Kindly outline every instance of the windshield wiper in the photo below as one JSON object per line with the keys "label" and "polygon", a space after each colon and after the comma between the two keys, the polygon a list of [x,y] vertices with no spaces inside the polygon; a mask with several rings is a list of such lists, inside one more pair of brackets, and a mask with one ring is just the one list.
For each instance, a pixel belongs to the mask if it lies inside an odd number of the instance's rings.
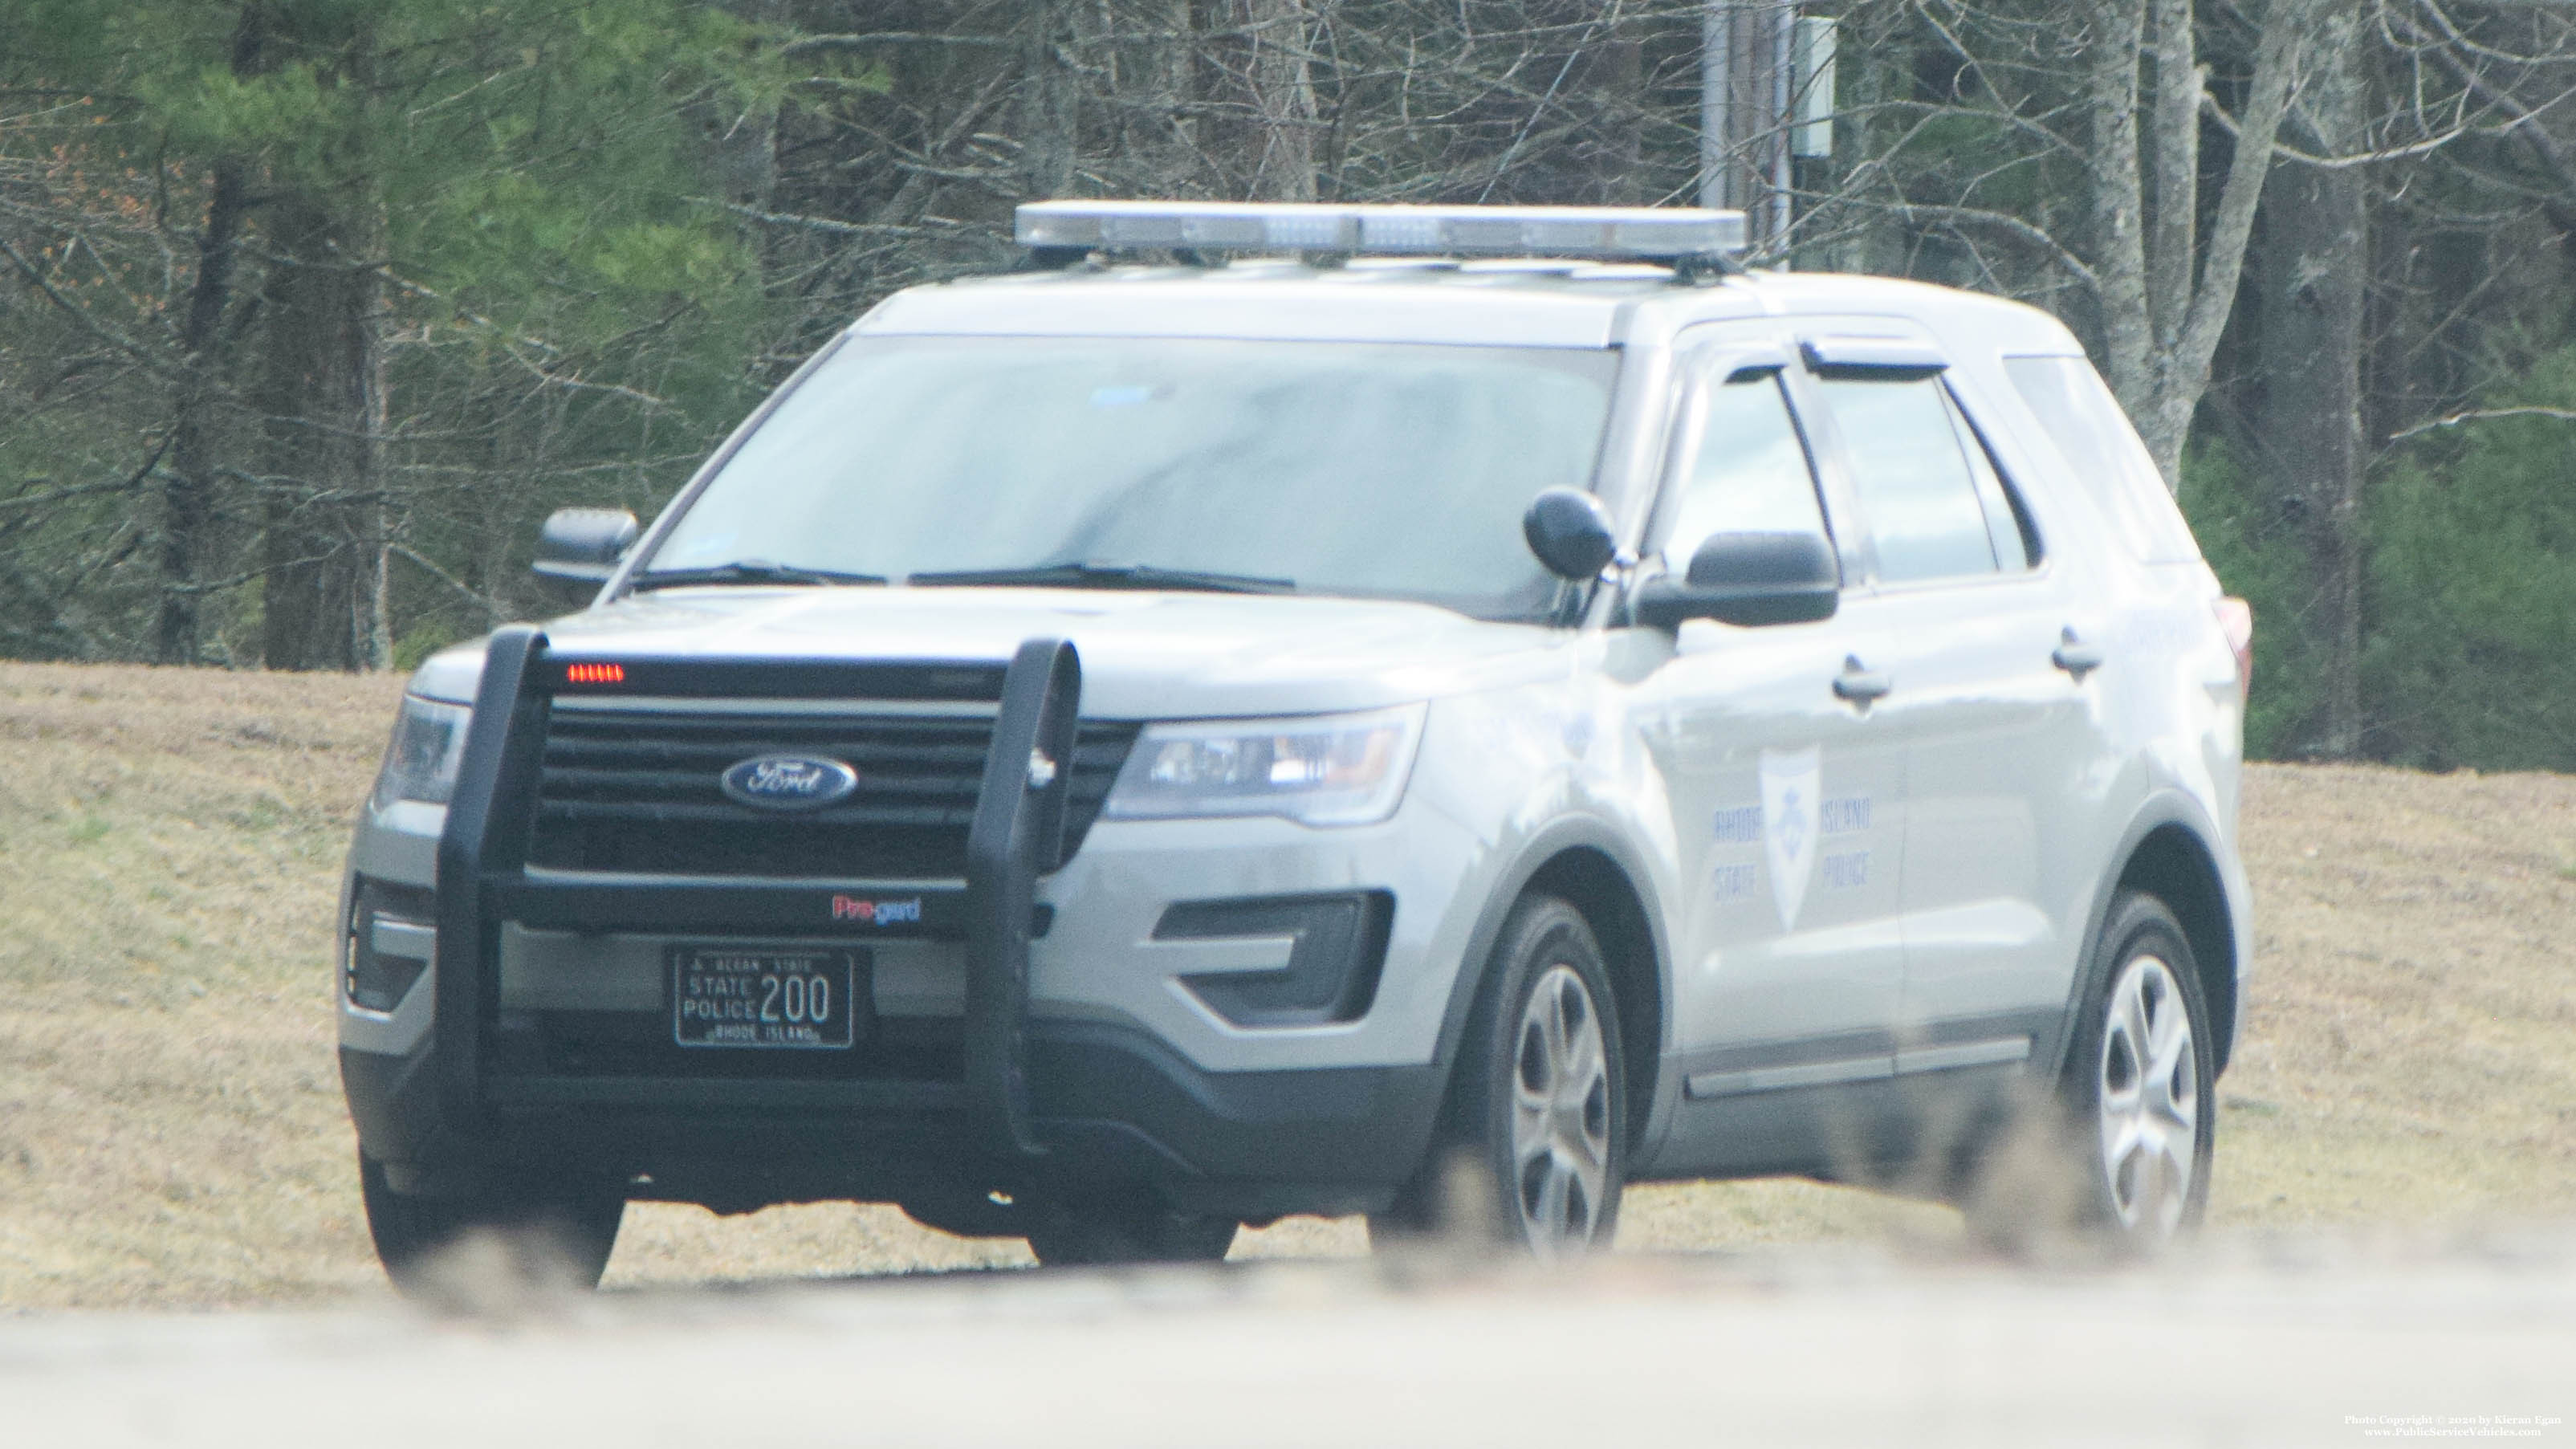
{"label": "windshield wiper", "polygon": [[630,580],[630,590],[637,592],[660,588],[691,585],[756,584],[817,585],[852,584],[884,585],[889,581],[884,576],[789,566],[751,558],[706,567],[646,570]]}
{"label": "windshield wiper", "polygon": [[908,583],[923,586],[1016,586],[1263,593],[1293,593],[1296,583],[1289,579],[1167,568],[1151,565],[1068,561],[1017,568],[940,571],[911,574]]}

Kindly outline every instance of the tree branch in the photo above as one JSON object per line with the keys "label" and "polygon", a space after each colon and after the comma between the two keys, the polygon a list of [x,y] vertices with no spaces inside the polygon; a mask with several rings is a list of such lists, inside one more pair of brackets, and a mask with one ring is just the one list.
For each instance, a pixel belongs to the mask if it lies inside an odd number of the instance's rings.
{"label": "tree branch", "polygon": [[96,338],[123,353],[156,379],[171,381],[173,375],[150,350],[99,321],[83,308],[68,298],[4,236],[0,236],[0,255],[5,255],[27,281],[59,309]]}
{"label": "tree branch", "polygon": [[[2503,127],[2483,127],[2464,122],[2443,134],[2404,145],[2336,156],[2318,156],[2275,138],[2272,147],[2273,157],[2325,170],[2347,169],[2379,162],[2428,154],[2468,135],[2510,130],[2513,122]],[[2201,97],[2201,112],[2234,138],[2239,137],[2239,124],[2210,94]]]}
{"label": "tree branch", "polygon": [[2500,408],[2468,410],[2420,423],[2389,434],[2389,441],[2393,442],[2434,430],[2458,426],[2469,422],[2500,418],[2531,416],[2576,421],[2576,410],[2535,405]]}
{"label": "tree branch", "polygon": [[2294,90],[2298,48],[2321,0],[2276,0],[2265,16],[2265,27],[2257,47],[2252,86],[2213,224],[2209,230],[2202,272],[2182,336],[2172,350],[2158,398],[2163,415],[2156,421],[2169,449],[2159,460],[2171,485],[2179,459],[2182,431],[2207,382],[2208,370],[2235,299],[2258,203],[2272,162],[2274,141]]}
{"label": "tree branch", "polygon": [[1880,203],[1861,202],[1860,205],[1874,205],[1907,221],[1931,220],[1982,228],[2006,235],[2028,244],[2089,289],[2099,289],[2099,278],[2094,269],[2042,228],[2009,214],[1965,206],[1906,202]]}
{"label": "tree branch", "polygon": [[693,204],[714,207],[770,225],[792,226],[835,235],[878,237],[952,237],[968,229],[961,226],[939,226],[874,222],[857,223],[799,214],[768,212],[750,206],[709,197],[684,198]]}
{"label": "tree branch", "polygon": [[402,543],[389,542],[384,545],[388,553],[403,558],[485,610],[489,617],[496,620],[505,617],[506,612],[496,598],[471,588],[425,556]]}
{"label": "tree branch", "polygon": [[977,35],[959,35],[917,32],[875,32],[806,36],[782,46],[779,55],[786,57],[860,49],[883,45],[926,45],[997,49],[1015,49],[1018,43],[1011,39]]}

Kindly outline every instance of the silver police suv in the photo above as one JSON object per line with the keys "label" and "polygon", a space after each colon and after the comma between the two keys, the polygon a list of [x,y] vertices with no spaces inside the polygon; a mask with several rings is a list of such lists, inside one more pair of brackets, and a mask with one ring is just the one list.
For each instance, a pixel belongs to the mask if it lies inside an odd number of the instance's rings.
{"label": "silver police suv", "polygon": [[570,509],[547,523],[537,569],[597,591],[581,612],[444,652],[418,670],[350,854],[341,930],[340,1056],[375,1242],[396,1279],[468,1229],[543,1224],[595,1281],[630,1199],[739,1211],[818,1198],[887,1202],[950,1232],[1026,1237],[1045,1262],[1216,1258],[1244,1222],[1364,1211],[1377,1231],[1425,1225],[1457,1181],[1490,1198],[1474,1215],[1545,1257],[1608,1241],[1627,1182],[1792,1173],[1957,1190],[2034,1096],[2094,1224],[2155,1240],[2198,1219],[2252,934],[2235,830],[2251,617],[2220,589],[2131,428],[2067,330],[2030,307],[1900,280],[1743,272],[1739,215],[1703,211],[1049,202],[1020,209],[1028,270],[906,290],[853,324],[758,409],[648,529],[624,513]]}

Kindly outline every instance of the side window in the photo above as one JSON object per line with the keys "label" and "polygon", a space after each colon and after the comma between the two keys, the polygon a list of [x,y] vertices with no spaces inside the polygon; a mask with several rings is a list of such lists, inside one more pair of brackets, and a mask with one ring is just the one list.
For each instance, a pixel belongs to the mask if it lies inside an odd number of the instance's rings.
{"label": "side window", "polygon": [[1965,417],[1956,396],[1950,402],[1981,502],[1985,509],[1990,540],[2001,568],[2007,572],[2023,571],[2037,564],[2041,552],[2037,531],[2009,485],[2005,483],[1981,435]]}
{"label": "side window", "polygon": [[1997,570],[1996,538],[1951,407],[1937,377],[1910,378],[1822,378],[1817,385],[1832,412],[1874,544],[1883,582],[1898,583],[1991,573]]}
{"label": "side window", "polygon": [[1704,539],[1717,532],[1797,532],[1824,536],[1826,528],[1806,450],[1790,415],[1776,375],[1766,372],[1739,377],[1708,390],[1701,438],[1680,488],[1664,549],[1668,566],[1678,574]]}
{"label": "side window", "polygon": [[2133,556],[2146,563],[2189,562],[2199,557],[2199,550],[2161,476],[2112,394],[2085,358],[2062,356],[2004,357],[2004,370],[2067,464],[2072,481],[2098,505]]}

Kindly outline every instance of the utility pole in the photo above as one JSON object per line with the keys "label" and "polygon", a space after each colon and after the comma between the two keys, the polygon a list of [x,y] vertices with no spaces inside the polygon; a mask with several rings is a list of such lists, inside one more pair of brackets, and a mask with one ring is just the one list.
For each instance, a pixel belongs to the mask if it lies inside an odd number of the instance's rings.
{"label": "utility pole", "polygon": [[1731,159],[1728,154],[1733,131],[1729,123],[1729,101],[1734,51],[1733,5],[1727,0],[1707,0],[1703,15],[1699,166],[1699,203],[1703,208],[1722,209],[1734,206]]}
{"label": "utility pole", "polygon": [[1834,75],[1834,21],[1819,17],[1800,17],[1789,0],[1708,0],[1703,15],[1700,170],[1700,205],[1745,211],[1749,241],[1756,250],[1781,251],[1793,220],[1794,158],[1830,154]]}

